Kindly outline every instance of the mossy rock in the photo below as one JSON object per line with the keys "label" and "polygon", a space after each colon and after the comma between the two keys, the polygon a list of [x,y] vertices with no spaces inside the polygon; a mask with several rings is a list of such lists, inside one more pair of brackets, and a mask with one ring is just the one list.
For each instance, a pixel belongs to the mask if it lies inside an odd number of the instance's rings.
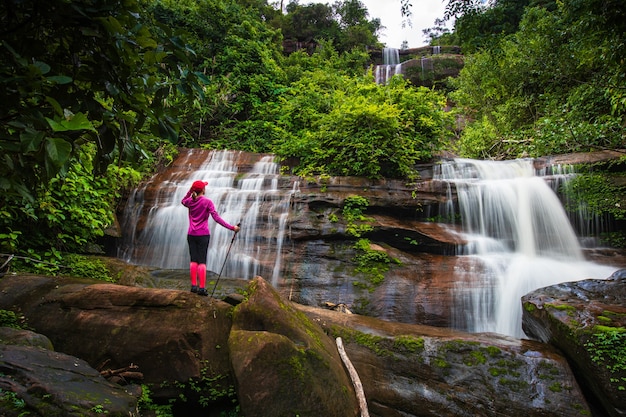
{"label": "mossy rock", "polygon": [[326,335],[322,329],[280,297],[272,287],[258,276],[251,282],[249,298],[235,309],[229,343],[232,366],[237,380],[241,413],[247,417],[264,416],[335,416],[339,417],[354,416],[358,415],[358,405],[352,384],[342,364],[333,340]]}

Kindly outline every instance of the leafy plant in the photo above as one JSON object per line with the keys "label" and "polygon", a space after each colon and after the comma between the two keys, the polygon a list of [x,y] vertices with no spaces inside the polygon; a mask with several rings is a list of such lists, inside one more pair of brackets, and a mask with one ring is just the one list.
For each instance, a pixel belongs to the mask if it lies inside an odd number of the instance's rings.
{"label": "leafy plant", "polygon": [[626,358],[623,353],[626,351],[626,329],[600,326],[596,326],[596,330],[602,330],[593,334],[584,345],[587,349],[593,362],[603,366],[607,369],[610,375],[610,382],[616,384],[618,391],[626,391]]}
{"label": "leafy plant", "polygon": [[0,309],[0,327],[8,327],[18,329],[22,329],[27,328],[24,321],[24,317],[20,317],[13,311]]}
{"label": "leafy plant", "polygon": [[588,213],[594,215],[600,215],[609,214],[616,219],[621,220],[626,219],[626,204],[622,197],[625,191],[623,187],[619,187],[613,184],[607,176],[600,174],[589,173],[578,175],[568,181],[564,185],[564,190],[568,198],[567,206],[568,210],[583,213]]}
{"label": "leafy plant", "polygon": [[[451,114],[444,112],[445,98],[439,93],[423,88],[414,88],[400,77],[394,77],[390,83],[383,85],[375,84],[371,73],[359,76],[353,76],[328,67],[302,70],[299,78],[293,82],[283,97],[276,121],[284,136],[280,141],[276,141],[272,151],[282,159],[297,158],[297,165],[293,167],[295,173],[303,176],[325,174],[335,176],[360,176],[372,178],[415,178],[417,174],[414,168],[416,162],[429,159],[441,149],[451,124]],[[306,65],[308,59],[300,58],[299,65]],[[324,49],[320,54],[333,47],[324,44]],[[315,55],[310,60],[318,59]]]}
{"label": "leafy plant", "polygon": [[357,267],[355,268],[355,272],[363,274],[367,280],[367,284],[359,283],[355,283],[355,285],[364,287],[372,291],[384,281],[385,274],[389,269],[392,259],[383,251],[371,249],[371,242],[367,239],[358,239],[354,246],[356,254],[353,260],[357,263]]}
{"label": "leafy plant", "polygon": [[363,234],[373,230],[373,227],[368,223],[372,220],[363,214],[364,210],[368,207],[369,201],[364,197],[356,195],[345,197],[342,213],[346,223],[346,233],[357,238],[362,236]]}
{"label": "leafy plant", "polygon": [[73,254],[68,254],[63,257],[63,262],[67,272],[66,274],[76,277],[92,278],[109,282],[115,282],[110,272],[102,260],[81,255]]}
{"label": "leafy plant", "polygon": [[17,393],[11,391],[0,389],[0,402],[1,402],[7,405],[9,409],[20,410],[25,409],[26,405],[25,401],[19,397]]}
{"label": "leafy plant", "polygon": [[54,272],[54,268],[50,269],[43,262],[54,264],[58,267],[61,263],[61,252],[83,252],[100,237],[104,235],[106,228],[113,224],[117,202],[123,188],[137,184],[141,176],[139,172],[127,166],[109,166],[105,175],[95,177],[92,173],[96,155],[96,146],[85,144],[78,152],[78,159],[72,159],[64,176],[57,175],[46,184],[39,184],[33,203],[22,199],[5,196],[5,201],[10,202],[6,209],[0,211],[0,234],[10,237],[3,244],[3,249],[27,258],[25,262],[20,263],[25,266],[34,266],[44,272]]}
{"label": "leafy plant", "polygon": [[141,416],[148,412],[154,413],[155,417],[173,417],[172,404],[163,405],[155,404],[152,399],[151,395],[151,391],[148,385],[142,383],[141,388],[141,396],[138,401],[138,408]]}

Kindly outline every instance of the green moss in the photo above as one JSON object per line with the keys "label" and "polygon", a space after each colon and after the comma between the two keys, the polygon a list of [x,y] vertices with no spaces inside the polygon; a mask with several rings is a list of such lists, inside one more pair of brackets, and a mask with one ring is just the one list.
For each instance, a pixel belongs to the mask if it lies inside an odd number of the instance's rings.
{"label": "green moss", "polygon": [[386,338],[341,327],[333,326],[331,329],[331,335],[335,338],[340,337],[347,343],[354,343],[366,347],[379,356],[390,356],[394,353],[390,350],[393,348],[393,342]]}
{"label": "green moss", "polygon": [[487,360],[485,356],[482,351],[478,350],[476,350],[471,352],[470,356],[472,357],[473,361],[470,362],[470,365],[485,364]]}
{"label": "green moss", "polygon": [[544,380],[553,380],[559,376],[561,371],[557,368],[554,364],[544,360],[539,363],[537,367],[539,379]]}
{"label": "green moss", "polygon": [[622,327],[615,327],[609,326],[598,325],[594,326],[593,331],[596,333],[624,333],[626,332],[626,328]]}
{"label": "green moss", "polygon": [[531,312],[533,312],[538,309],[536,307],[533,303],[527,302],[526,301],[523,305],[523,307],[526,311]]}
{"label": "green moss", "polygon": [[291,377],[295,378],[304,383],[308,378],[305,363],[305,358],[301,355],[292,355],[287,361],[291,370]]}
{"label": "green moss", "polygon": [[598,325],[593,328],[593,333],[584,345],[588,352],[591,360],[596,364],[608,370],[610,383],[614,385],[618,391],[626,391],[626,355],[622,354],[626,351],[626,329],[623,327],[616,327],[602,326]]}
{"label": "green moss", "polygon": [[384,343],[385,339],[379,336],[359,332],[355,332],[354,338],[353,340],[358,344],[367,347],[375,353],[380,356],[387,356],[392,355],[390,351],[384,347]]}
{"label": "green moss", "polygon": [[433,363],[433,364],[439,368],[445,369],[446,368],[450,368],[450,364],[443,358],[442,357],[441,357],[434,358]]}
{"label": "green moss", "polygon": [[612,311],[606,310],[605,309],[602,313],[602,316],[611,317],[614,319],[625,319],[626,317],[626,313],[620,313]]}
{"label": "green moss", "polygon": [[415,337],[406,335],[408,336],[397,336],[394,340],[394,348],[401,350],[405,350],[410,352],[415,353],[424,349],[424,339],[420,337]]}
{"label": "green moss", "polygon": [[487,352],[490,357],[495,357],[501,354],[501,349],[495,346],[488,346],[486,349]]}
{"label": "green moss", "polygon": [[544,306],[555,310],[564,311],[576,311],[576,307],[566,304],[559,304],[545,303]]}
{"label": "green moss", "polygon": [[560,382],[555,382],[549,386],[548,389],[553,392],[562,392],[563,388]]}
{"label": "green moss", "polygon": [[529,384],[528,382],[521,380],[517,379],[513,380],[514,379],[501,378],[499,381],[500,384],[506,386],[512,391],[518,392],[528,388]]}
{"label": "green moss", "polygon": [[612,319],[609,318],[604,316],[597,316],[597,319],[601,322],[608,324],[612,322]]}
{"label": "green moss", "polygon": [[25,317],[20,317],[13,311],[0,309],[0,327],[8,327],[18,329],[27,329],[28,327],[25,322]]}

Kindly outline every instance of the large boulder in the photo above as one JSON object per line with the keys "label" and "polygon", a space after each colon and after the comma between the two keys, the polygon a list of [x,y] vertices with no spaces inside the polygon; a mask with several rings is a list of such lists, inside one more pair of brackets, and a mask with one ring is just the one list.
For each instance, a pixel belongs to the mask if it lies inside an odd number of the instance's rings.
{"label": "large boulder", "polygon": [[358,415],[358,406],[352,384],[345,370],[333,341],[315,324],[303,314],[281,298],[273,288],[262,278],[256,277],[250,286],[251,293],[248,299],[236,308],[229,340],[229,348],[238,387],[238,392],[242,414],[248,417],[289,416],[308,416],[349,417]]}
{"label": "large boulder", "polygon": [[371,415],[376,416],[450,417],[513,416],[546,417],[565,417],[590,415],[590,409],[564,357],[553,347],[538,342],[515,339],[493,334],[471,334],[426,326],[386,322],[378,319],[303,306],[297,306],[334,337],[341,337],[348,355],[361,378]]}
{"label": "large boulder", "polygon": [[50,341],[44,336],[30,331],[0,328],[1,337],[0,352],[0,369],[2,373],[0,377],[0,415],[7,417],[15,417],[24,415],[48,417],[87,417],[100,415],[104,413],[108,416],[117,417],[138,416],[137,398],[119,385],[110,383],[98,372],[81,359],[61,353],[52,351]]}
{"label": "large boulder", "polygon": [[29,325],[38,332],[49,337],[56,350],[81,358],[98,370],[104,365],[115,370],[134,364],[144,376],[144,382],[153,385],[152,391],[155,398],[171,398],[181,394],[192,400],[204,394],[190,388],[198,387],[198,381],[213,381],[212,390],[228,392],[234,385],[227,348],[232,306],[220,301],[183,291],[164,289],[148,289],[111,284],[103,284],[93,280],[36,276],[8,276],[0,280],[0,308],[18,311],[25,316]]}
{"label": "large boulder", "polygon": [[533,291],[522,298],[523,307],[523,328],[527,335],[558,347],[566,356],[573,365],[574,370],[584,385],[595,395],[606,412],[612,417],[626,416],[626,270],[619,270],[606,280],[591,279],[575,282],[568,282]]}

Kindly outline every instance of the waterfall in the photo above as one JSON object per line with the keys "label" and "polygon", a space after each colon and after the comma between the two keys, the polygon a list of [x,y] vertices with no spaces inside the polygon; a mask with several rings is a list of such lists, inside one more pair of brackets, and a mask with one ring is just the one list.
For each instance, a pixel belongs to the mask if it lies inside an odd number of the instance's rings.
{"label": "waterfall", "polygon": [[459,219],[461,232],[466,243],[459,248],[459,260],[455,269],[454,308],[454,327],[473,332],[494,332],[517,337],[524,337],[521,325],[521,297],[533,290],[563,282],[594,278],[601,279],[611,275],[616,269],[585,261],[581,247],[558,196],[550,186],[550,182],[566,180],[566,174],[553,174],[550,179],[538,175],[530,159],[500,162],[458,159],[442,163],[434,178],[448,183],[448,197],[443,215],[447,219]]}
{"label": "waterfall", "polygon": [[[240,152],[216,151],[210,152],[189,150],[189,154],[181,156],[183,169],[173,178],[164,180],[157,186],[159,190],[150,207],[142,207],[146,192],[145,187],[136,191],[128,200],[124,216],[125,222],[123,227],[130,240],[120,248],[119,257],[132,263],[166,269],[187,269],[189,264],[186,236],[188,224],[187,210],[180,202],[195,179],[208,181],[205,195],[213,201],[220,216],[232,225],[241,222],[241,230],[233,241],[233,232],[220,226],[211,217],[209,221],[211,236],[206,269],[218,274],[224,264],[223,276],[247,279],[260,275],[272,280],[274,285],[280,274],[280,253],[286,226],[291,193],[278,191],[278,166],[271,156],[260,156],[247,174],[239,172],[238,167],[241,163],[238,159]],[[197,169],[190,169],[190,159],[199,153],[207,156]],[[147,219],[141,231],[135,229],[141,212],[147,213]],[[233,243],[226,265],[224,263],[231,241]]]}
{"label": "waterfall", "polygon": [[375,80],[377,84],[383,84],[389,81],[390,78],[394,75],[403,73],[401,71],[402,65],[399,58],[399,50],[396,48],[383,48],[383,65],[376,66],[375,71]]}

